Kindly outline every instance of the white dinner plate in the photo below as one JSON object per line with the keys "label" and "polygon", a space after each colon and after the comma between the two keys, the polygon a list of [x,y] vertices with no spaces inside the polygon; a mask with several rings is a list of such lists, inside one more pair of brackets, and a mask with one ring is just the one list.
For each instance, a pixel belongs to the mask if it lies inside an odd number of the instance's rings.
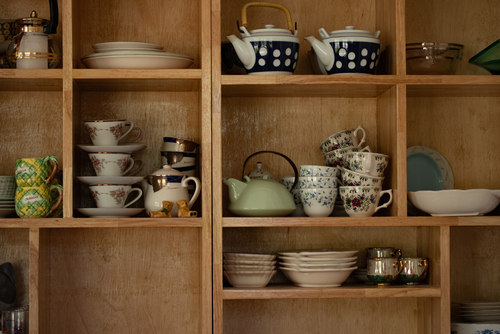
{"label": "white dinner plate", "polygon": [[286,251],[280,251],[276,253],[285,256],[300,258],[301,257],[327,258],[340,258],[351,257],[355,254],[359,252],[359,250],[336,250],[325,249],[321,250],[308,250]]}
{"label": "white dinner plate", "polygon": [[90,185],[103,184],[110,184],[131,185],[137,183],[143,180],[146,176],[77,176],[76,178],[82,182]]}
{"label": "white dinner plate", "polygon": [[407,149],[407,191],[433,190],[454,189],[454,177],[450,166],[445,158],[438,152],[429,148],[421,146],[414,146]]}
{"label": "white dinner plate", "polygon": [[113,56],[159,56],[179,58],[183,58],[193,60],[193,58],[188,56],[174,53],[170,53],[160,50],[115,50],[111,51],[105,51],[94,53],[88,55],[83,57],[82,59],[93,58],[97,58]]}
{"label": "white dinner plate", "polygon": [[115,218],[130,217],[138,214],[144,210],[144,208],[77,208],[76,210],[81,213],[91,218]]}
{"label": "white dinner plate", "polygon": [[0,218],[2,218],[6,217],[15,212],[15,209],[0,209]]}
{"label": "white dinner plate", "polygon": [[135,49],[163,49],[163,47],[162,46],[150,43],[136,42],[106,42],[102,43],[98,43],[93,45],[92,47],[96,50],[118,49],[128,49],[126,50]]}
{"label": "white dinner plate", "polygon": [[188,69],[193,63],[192,58],[188,58],[169,56],[158,55],[154,56],[150,55],[119,55],[115,56],[93,57],[82,58],[81,61],[86,68],[93,69]]}
{"label": "white dinner plate", "polygon": [[143,149],[147,147],[147,145],[139,143],[127,143],[114,146],[101,146],[87,145],[77,144],[76,146],[85,151],[90,153],[107,152],[126,153],[130,153],[138,151]]}

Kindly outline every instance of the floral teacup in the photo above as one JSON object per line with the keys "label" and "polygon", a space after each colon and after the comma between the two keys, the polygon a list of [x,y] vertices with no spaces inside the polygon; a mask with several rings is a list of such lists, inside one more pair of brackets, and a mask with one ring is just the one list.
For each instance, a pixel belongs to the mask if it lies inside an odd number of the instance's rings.
{"label": "floral teacup", "polygon": [[328,217],[333,211],[338,190],[337,188],[312,188],[310,189],[300,189],[300,195],[301,199],[304,209],[305,213],[310,217]]}
{"label": "floral teacup", "polygon": [[[342,148],[353,147],[359,147],[365,142],[366,136],[365,130],[361,125],[354,129],[344,130],[336,133],[330,136],[326,139],[320,144],[320,148],[323,153],[329,152],[335,150]],[[358,142],[357,133],[360,129],[363,134],[362,140]]]}
{"label": "floral teacup", "polygon": [[[135,202],[141,197],[143,193],[140,188],[133,188],[129,185],[95,185],[89,187],[92,195],[95,201],[98,208],[124,208],[128,207]],[[131,192],[136,192],[139,194],[137,196],[126,204],[125,203],[128,196]]]}
{"label": "floral teacup", "polygon": [[[380,187],[345,186],[339,187],[340,196],[343,202],[344,208],[347,214],[351,217],[369,217],[382,208],[387,208],[392,202],[392,189],[382,191]],[[378,206],[380,199],[383,194],[389,194],[389,201],[380,206]]]}
{"label": "floral teacup", "polygon": [[[97,176],[122,176],[126,174],[132,175],[138,172],[142,167],[142,160],[134,160],[129,153],[97,152],[99,153],[90,153],[89,156]],[[130,172],[135,163],[136,162],[140,162],[140,166],[134,171]]]}
{"label": "floral teacup", "polygon": [[323,154],[324,161],[327,166],[336,167],[342,167],[344,163],[344,158],[345,154],[352,152],[371,152],[371,150],[369,146],[367,146],[362,149],[353,146],[351,147],[343,148],[328,152]]}
{"label": "floral teacup", "polygon": [[377,177],[355,172],[345,168],[341,168],[341,186],[373,186],[382,187],[384,177]]}
{"label": "floral teacup", "polygon": [[362,152],[352,152],[345,155],[344,163],[344,167],[353,171],[377,177],[384,177],[384,172],[388,165],[390,156],[378,153]]}
{"label": "floral teacup", "polygon": [[299,189],[320,188],[336,188],[337,186],[337,177],[299,177],[299,181],[298,186]]}
{"label": "floral teacup", "polygon": [[[140,137],[141,133],[140,128],[134,127],[133,121],[123,120],[95,120],[93,121],[85,121],[84,123],[90,135],[92,142],[94,146],[114,146],[118,145],[119,141],[125,137],[133,130],[137,130],[137,135],[133,142],[134,142]],[[126,126],[129,128],[124,132],[123,131]]]}
{"label": "floral teacup", "polygon": [[299,167],[299,176],[302,177],[315,177],[313,176],[319,177],[317,176],[324,177],[334,177],[338,176],[339,171],[336,167],[332,167],[317,165],[302,165],[300,166]]}

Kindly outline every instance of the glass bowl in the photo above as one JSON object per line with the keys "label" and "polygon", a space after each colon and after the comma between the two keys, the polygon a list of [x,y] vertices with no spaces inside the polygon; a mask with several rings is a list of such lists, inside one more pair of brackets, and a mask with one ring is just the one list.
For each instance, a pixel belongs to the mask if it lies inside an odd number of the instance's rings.
{"label": "glass bowl", "polygon": [[412,75],[450,75],[455,73],[462,58],[464,46],[460,44],[448,43],[424,43],[412,43],[406,44],[406,60],[407,74]]}

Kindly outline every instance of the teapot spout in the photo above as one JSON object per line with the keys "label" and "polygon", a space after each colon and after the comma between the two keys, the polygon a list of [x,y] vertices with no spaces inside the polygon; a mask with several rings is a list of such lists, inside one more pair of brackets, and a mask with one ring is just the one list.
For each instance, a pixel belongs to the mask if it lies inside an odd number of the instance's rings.
{"label": "teapot spout", "polygon": [[246,187],[247,185],[248,184],[233,178],[230,178],[222,182],[228,186],[230,203],[231,202],[232,203],[238,199],[238,198]]}
{"label": "teapot spout", "polygon": [[320,41],[313,36],[309,36],[304,38],[306,40],[310,43],[316,54],[318,58],[323,64],[328,71],[332,68],[334,61],[334,56],[333,52],[330,47],[326,42]]}
{"label": "teapot spout", "polygon": [[255,54],[252,47],[250,43],[242,41],[234,35],[229,35],[231,36],[227,36],[228,39],[232,44],[240,60],[246,68],[252,68],[255,61]]}

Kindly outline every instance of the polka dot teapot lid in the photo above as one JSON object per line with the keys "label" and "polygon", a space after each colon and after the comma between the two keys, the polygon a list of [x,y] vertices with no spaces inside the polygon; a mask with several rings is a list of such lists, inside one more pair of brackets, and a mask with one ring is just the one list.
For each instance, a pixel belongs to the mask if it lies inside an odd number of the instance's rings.
{"label": "polka dot teapot lid", "polygon": [[319,33],[322,39],[322,40],[329,39],[349,40],[351,41],[368,42],[376,43],[380,44],[378,37],[380,35],[380,31],[377,31],[373,36],[370,31],[362,30],[356,30],[354,26],[348,26],[343,30],[337,30],[329,32],[328,34],[324,28],[319,28]]}

